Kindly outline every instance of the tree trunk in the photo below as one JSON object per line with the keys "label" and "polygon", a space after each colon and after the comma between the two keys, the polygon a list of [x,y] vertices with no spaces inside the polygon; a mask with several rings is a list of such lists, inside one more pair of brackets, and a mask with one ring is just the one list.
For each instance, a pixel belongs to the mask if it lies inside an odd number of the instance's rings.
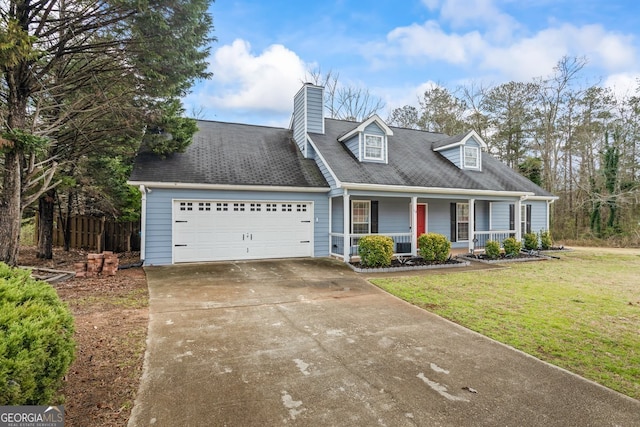
{"label": "tree trunk", "polygon": [[55,198],[55,190],[52,189],[47,191],[44,195],[40,197],[38,213],[39,217],[38,226],[38,244],[37,257],[43,259],[53,259],[53,237]]}
{"label": "tree trunk", "polygon": [[0,261],[12,266],[17,265],[19,248],[21,220],[21,163],[20,154],[10,149],[4,156],[4,166],[2,188],[0,195]]}
{"label": "tree trunk", "polygon": [[74,196],[74,191],[69,191],[67,202],[67,206],[64,219],[62,220],[64,225],[63,229],[64,235],[64,251],[69,253],[70,249],[71,233],[70,222],[72,207],[72,200]]}

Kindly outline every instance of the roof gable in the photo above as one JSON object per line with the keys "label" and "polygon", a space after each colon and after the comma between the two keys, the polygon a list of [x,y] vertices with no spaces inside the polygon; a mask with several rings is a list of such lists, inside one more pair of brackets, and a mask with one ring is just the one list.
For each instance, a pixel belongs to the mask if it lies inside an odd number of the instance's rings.
{"label": "roof gable", "polygon": [[484,152],[489,148],[482,138],[478,135],[476,131],[472,130],[468,132],[445,138],[433,144],[433,151],[441,151],[445,150],[459,146],[465,145],[470,139],[474,139]]}
{"label": "roof gable", "polygon": [[[353,129],[353,123],[334,119],[325,119],[325,134],[308,134],[314,145],[341,185],[358,184],[373,186],[394,186],[399,189],[407,187],[449,189],[457,192],[460,190],[502,192],[516,192],[544,197],[554,196],[485,152],[480,151],[482,171],[461,169],[444,157],[441,152],[436,152],[433,147],[440,144],[444,147],[448,145],[459,146],[475,135],[475,132],[449,138],[442,134],[417,130],[392,127],[393,136],[389,138],[391,148],[388,155],[388,163],[361,162],[351,154],[345,144],[338,141],[339,137],[345,135]],[[482,140],[478,136],[478,144]]]}
{"label": "roof gable", "polygon": [[374,114],[361,123],[356,127],[346,132],[342,135],[338,137],[338,141],[343,142],[360,133],[364,133],[367,127],[373,123],[376,123],[386,136],[392,136],[393,132],[389,126],[376,114]]}

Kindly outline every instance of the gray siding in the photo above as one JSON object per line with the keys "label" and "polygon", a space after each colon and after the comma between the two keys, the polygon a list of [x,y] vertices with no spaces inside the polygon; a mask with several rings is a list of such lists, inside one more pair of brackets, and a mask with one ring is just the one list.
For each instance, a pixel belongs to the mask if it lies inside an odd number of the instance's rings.
{"label": "gray siding", "polygon": [[294,140],[303,154],[306,143],[306,122],[305,115],[306,117],[305,104],[305,90],[300,90],[296,95],[294,100],[293,134]]}
{"label": "gray siding", "polygon": [[489,230],[489,203],[486,201],[476,201],[475,206],[475,217],[476,225],[475,229],[478,231],[485,231]]}
{"label": "gray siding", "polygon": [[356,158],[359,159],[361,158],[360,153],[359,134],[357,134],[344,142],[345,146],[349,149]]}
{"label": "gray siding", "polygon": [[379,234],[390,233],[406,233],[410,232],[410,225],[411,221],[410,214],[410,198],[372,198],[372,200],[379,200]]}
{"label": "gray siding", "polygon": [[510,229],[510,218],[509,214],[510,210],[509,206],[515,202],[493,202],[492,205],[491,220],[492,224],[492,230],[502,231]]}
{"label": "gray siding", "polygon": [[446,150],[440,151],[441,154],[451,162],[460,168],[461,166],[461,149],[459,146]]}
{"label": "gray siding", "polygon": [[546,230],[547,226],[547,201],[531,201],[526,203],[532,205],[531,226],[531,231],[535,233],[539,233],[541,231]]}
{"label": "gray siding", "polygon": [[385,136],[385,134],[384,130],[379,127],[377,123],[373,123],[369,124],[365,129],[364,133],[370,134],[374,135]]}
{"label": "gray siding", "polygon": [[332,232],[337,233],[343,233],[344,231],[343,201],[343,197],[334,197],[332,200]]}
{"label": "gray siding", "polygon": [[480,144],[474,139],[476,138],[471,137],[466,141],[465,146],[475,147],[480,148]]}
{"label": "gray siding", "polygon": [[[350,203],[354,200],[363,200],[378,201],[378,214],[379,234],[392,233],[406,233],[410,232],[410,198],[389,198],[357,196],[350,198]],[[332,213],[332,232],[337,233],[342,233],[344,229],[344,210],[342,197],[333,198]]]}
{"label": "gray siding", "polygon": [[324,133],[323,100],[323,88],[315,86],[306,83],[301,90],[294,96],[293,132],[294,140],[300,149],[304,154],[307,143],[306,138],[307,132],[316,133]]}
{"label": "gray siding", "polygon": [[272,201],[309,201],[314,203],[314,253],[316,257],[328,256],[329,233],[328,200],[326,193],[293,193],[242,191],[235,192],[219,191],[194,190],[152,189],[152,192],[147,194],[147,207],[145,241],[145,265],[161,265],[172,264],[172,211],[173,199],[218,200],[249,200]]}
{"label": "gray siding", "polygon": [[324,133],[323,120],[323,90],[321,87],[306,85],[307,95],[307,131],[313,133]]}
{"label": "gray siding", "polygon": [[315,160],[316,164],[327,182],[331,188],[335,188],[337,183],[329,171],[327,166],[317,154],[315,150],[311,144],[309,144],[308,149],[308,158]]}

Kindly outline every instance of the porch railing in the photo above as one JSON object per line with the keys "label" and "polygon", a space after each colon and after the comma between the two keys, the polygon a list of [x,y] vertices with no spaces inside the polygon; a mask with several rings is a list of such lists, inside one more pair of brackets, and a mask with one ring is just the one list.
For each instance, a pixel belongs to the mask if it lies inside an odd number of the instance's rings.
{"label": "porch railing", "polygon": [[[394,242],[394,255],[411,255],[412,249],[411,247],[412,233],[380,233],[380,235],[391,237]],[[340,257],[344,255],[344,234],[340,233],[330,233],[331,247],[331,255]],[[351,256],[359,256],[359,247],[358,243],[361,238],[370,234],[351,234],[349,237],[350,244],[348,254]]]}
{"label": "porch railing", "polygon": [[[484,250],[487,241],[498,241],[502,248],[502,243],[506,238],[515,236],[516,230],[494,230],[492,231],[474,231],[474,250]],[[412,250],[411,243],[412,237],[412,233],[379,233],[382,235],[388,236],[392,238],[394,242],[394,254],[398,256],[412,255]],[[343,257],[344,235],[341,233],[330,233],[331,247],[331,255],[339,257]],[[351,257],[359,255],[359,240],[368,234],[352,234],[349,239],[350,245],[348,253]]]}
{"label": "porch railing", "polygon": [[516,230],[496,230],[494,231],[475,231],[474,250],[480,250],[485,248],[487,241],[495,241],[499,242],[501,247],[504,240],[509,237],[515,237]]}

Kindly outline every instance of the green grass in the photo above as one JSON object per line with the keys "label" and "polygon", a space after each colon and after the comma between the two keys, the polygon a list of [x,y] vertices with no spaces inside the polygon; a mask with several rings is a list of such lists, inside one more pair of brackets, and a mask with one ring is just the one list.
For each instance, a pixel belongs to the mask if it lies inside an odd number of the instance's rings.
{"label": "green grass", "polygon": [[580,250],[560,255],[560,260],[510,264],[508,268],[501,269],[441,274],[425,274],[420,276],[372,279],[373,284],[407,301],[471,329],[632,397],[640,400],[640,260],[639,251],[614,254]]}

